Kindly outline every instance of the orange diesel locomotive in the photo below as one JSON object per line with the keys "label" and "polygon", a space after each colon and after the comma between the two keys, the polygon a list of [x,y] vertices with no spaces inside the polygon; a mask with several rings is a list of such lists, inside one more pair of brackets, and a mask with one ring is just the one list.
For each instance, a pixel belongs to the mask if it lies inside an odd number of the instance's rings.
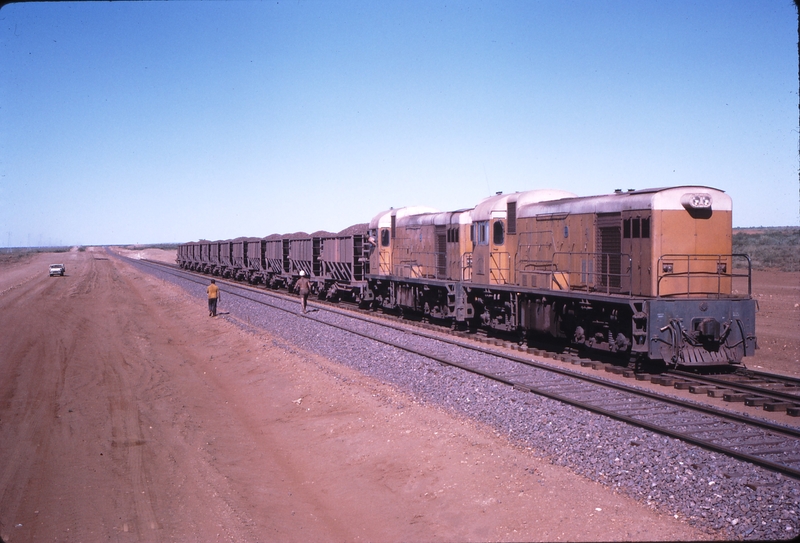
{"label": "orange diesel locomotive", "polygon": [[542,334],[564,339],[579,347],[607,351],[637,361],[647,359],[685,367],[736,364],[755,351],[755,302],[750,295],[750,262],[746,255],[732,255],[732,200],[722,191],[708,187],[687,186],[671,188],[619,191],[609,195],[581,197],[562,191],[538,190],[488,197],[472,209],[448,212],[417,208],[392,209],[376,216],[370,223],[369,236],[376,246],[370,255],[369,294],[379,307],[420,313],[464,328],[517,333],[525,339]]}

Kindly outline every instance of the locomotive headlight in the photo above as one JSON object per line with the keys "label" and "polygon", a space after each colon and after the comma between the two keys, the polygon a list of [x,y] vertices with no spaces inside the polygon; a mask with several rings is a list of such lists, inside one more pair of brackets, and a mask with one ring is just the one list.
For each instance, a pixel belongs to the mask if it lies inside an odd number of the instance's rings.
{"label": "locomotive headlight", "polygon": [[692,209],[711,209],[712,199],[710,195],[706,193],[694,193],[692,194],[686,194],[682,196],[681,203],[684,207]]}
{"label": "locomotive headlight", "polygon": [[662,272],[665,273],[672,273],[673,271],[673,264],[671,263],[663,263],[662,266]]}

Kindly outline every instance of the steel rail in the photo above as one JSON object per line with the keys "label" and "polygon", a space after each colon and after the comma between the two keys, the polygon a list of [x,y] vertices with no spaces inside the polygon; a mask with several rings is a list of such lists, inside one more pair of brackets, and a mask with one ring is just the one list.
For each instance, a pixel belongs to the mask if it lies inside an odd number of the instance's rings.
{"label": "steel rail", "polygon": [[741,369],[736,372],[737,375],[752,376],[767,379],[779,378],[784,381],[790,383],[795,384],[800,388],[800,377],[796,377],[777,374],[773,374],[745,368],[746,369]]}
{"label": "steel rail", "polygon": [[[767,374],[757,377],[765,381],[772,380],[774,385],[792,386],[796,387],[795,393],[766,388],[755,383],[751,383],[727,379],[723,377],[717,377],[697,374],[679,370],[670,370],[666,375],[676,376],[684,380],[711,385],[736,391],[752,393],[782,401],[793,402],[800,405],[800,386],[797,379],[790,377],[786,377],[774,374]],[[730,375],[734,377],[742,374],[736,373]],[[764,382],[765,386],[771,384]]]}

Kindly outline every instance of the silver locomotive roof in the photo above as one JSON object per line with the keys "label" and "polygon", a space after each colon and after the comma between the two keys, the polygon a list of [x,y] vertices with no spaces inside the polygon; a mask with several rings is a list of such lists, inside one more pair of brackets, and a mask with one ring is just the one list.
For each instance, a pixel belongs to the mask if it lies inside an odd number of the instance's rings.
{"label": "silver locomotive roof", "polygon": [[539,202],[517,208],[517,218],[526,218],[549,214],[583,214],[610,213],[637,210],[681,210],[693,207],[704,207],[719,211],[732,211],[732,199],[721,190],[704,186],[681,186],[677,187],[622,191],[607,195],[569,198],[555,201]]}

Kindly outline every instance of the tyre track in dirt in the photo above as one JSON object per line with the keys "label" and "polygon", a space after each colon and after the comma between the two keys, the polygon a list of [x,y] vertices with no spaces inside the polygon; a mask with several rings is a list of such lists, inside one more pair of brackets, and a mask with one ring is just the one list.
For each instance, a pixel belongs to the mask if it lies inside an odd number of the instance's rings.
{"label": "tyre track in dirt", "polygon": [[[20,290],[0,301],[0,312],[4,319],[14,319],[24,304],[27,332],[21,341],[4,337],[3,371],[13,371],[15,379],[4,382],[4,397],[28,398],[25,402],[15,401],[10,413],[4,412],[2,431],[3,442],[35,445],[35,455],[21,446],[13,447],[3,472],[0,501],[4,516],[17,517],[13,534],[29,540],[48,539],[68,536],[91,537],[105,530],[112,519],[100,515],[88,520],[84,512],[86,503],[106,498],[114,492],[93,476],[104,463],[111,462],[113,468],[128,465],[130,474],[124,474],[119,488],[133,487],[134,509],[145,525],[155,526],[155,518],[145,486],[141,484],[141,452],[106,455],[101,451],[95,455],[89,452],[106,448],[102,434],[108,418],[124,444],[139,439],[137,402],[131,400],[129,383],[107,370],[116,366],[110,359],[120,354],[106,349],[107,343],[93,341],[94,337],[114,337],[113,322],[104,312],[108,299],[93,296],[103,275],[94,259],[84,259],[64,278],[40,278],[27,293]],[[87,404],[98,396],[106,396],[121,409],[95,410]],[[4,323],[2,329],[14,329],[19,323]]]}
{"label": "tyre track in dirt", "polygon": [[116,369],[127,365],[124,358],[115,354],[115,360],[106,360],[104,366],[107,370],[105,377],[115,390],[121,391],[118,396],[109,398],[109,414],[111,421],[111,453],[114,464],[120,471],[120,476],[128,481],[133,501],[133,518],[122,524],[123,532],[132,532],[144,537],[151,541],[160,541],[158,534],[158,525],[153,507],[143,461],[143,446],[146,442],[141,426],[138,403],[131,392],[125,373]]}
{"label": "tyre track in dirt", "polygon": [[[69,309],[56,311],[51,302],[63,296],[67,284],[42,274],[32,276],[30,289],[9,289],[0,299],[0,330],[14,330],[18,315],[27,313],[32,316],[28,333],[3,338],[1,381],[4,412],[0,425],[3,443],[34,443],[37,455],[18,447],[2,447],[11,453],[2,463],[2,474],[0,478],[0,504],[11,513],[17,512],[27,495],[38,501],[40,497],[38,489],[52,477],[52,465],[47,459],[54,454],[51,436],[56,430],[60,416],[68,363],[77,347],[74,340],[54,332],[61,326],[61,318],[71,318]],[[31,292],[44,303],[30,305]],[[70,504],[65,504],[63,511],[69,516]],[[29,514],[24,522],[32,523],[34,519]],[[17,417],[7,417],[8,409]]]}

